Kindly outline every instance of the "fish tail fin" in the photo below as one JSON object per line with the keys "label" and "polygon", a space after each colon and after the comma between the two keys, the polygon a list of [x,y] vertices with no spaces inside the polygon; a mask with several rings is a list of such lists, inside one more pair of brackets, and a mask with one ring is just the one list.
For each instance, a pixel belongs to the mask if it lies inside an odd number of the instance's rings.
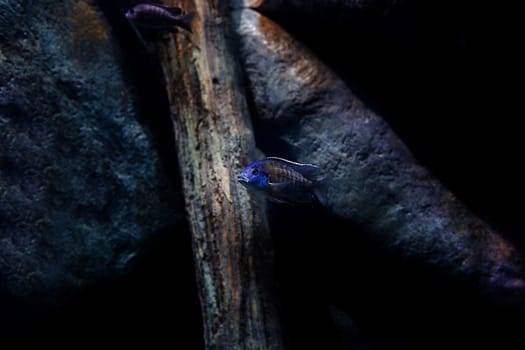
{"label": "fish tail fin", "polygon": [[191,25],[194,17],[195,17],[195,12],[191,12],[183,16],[179,17],[179,22],[177,25],[192,33],[192,29]]}
{"label": "fish tail fin", "polygon": [[326,206],[327,202],[327,190],[329,182],[330,179],[328,175],[326,175],[317,178],[314,184],[313,191],[318,201],[322,206]]}

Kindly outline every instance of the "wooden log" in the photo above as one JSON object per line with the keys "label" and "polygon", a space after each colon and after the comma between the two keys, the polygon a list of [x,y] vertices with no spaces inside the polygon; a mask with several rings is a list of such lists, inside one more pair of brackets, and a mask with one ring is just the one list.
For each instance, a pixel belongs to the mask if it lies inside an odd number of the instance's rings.
{"label": "wooden log", "polygon": [[186,12],[195,11],[197,15],[193,23],[193,34],[181,31],[177,33],[166,33],[158,48],[166,82],[176,140],[176,145],[188,220],[192,234],[196,276],[204,322],[206,349],[282,349],[283,343],[272,290],[272,245],[263,205],[255,199],[251,200],[247,192],[236,182],[236,173],[254,159],[254,144],[247,105],[238,67],[232,48],[232,36],[227,15],[229,1],[213,0],[191,0],[179,2],[169,1],[164,5],[182,7]]}

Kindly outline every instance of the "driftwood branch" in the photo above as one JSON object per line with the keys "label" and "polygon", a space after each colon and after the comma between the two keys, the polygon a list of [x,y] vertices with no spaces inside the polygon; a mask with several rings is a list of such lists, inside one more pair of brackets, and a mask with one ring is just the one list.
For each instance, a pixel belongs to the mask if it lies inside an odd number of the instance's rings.
{"label": "driftwood branch", "polygon": [[283,348],[280,328],[271,294],[272,250],[268,227],[262,204],[251,200],[247,192],[236,181],[236,173],[253,158],[254,144],[248,111],[237,63],[232,50],[230,23],[226,17],[229,1],[194,0],[180,3],[170,2],[165,5],[181,6],[186,12],[195,11],[198,15],[193,24],[193,34],[181,33],[167,34],[159,46],[162,67],[164,71],[171,110],[187,214],[193,238],[194,257],[204,323],[206,347],[210,349],[278,349]]}

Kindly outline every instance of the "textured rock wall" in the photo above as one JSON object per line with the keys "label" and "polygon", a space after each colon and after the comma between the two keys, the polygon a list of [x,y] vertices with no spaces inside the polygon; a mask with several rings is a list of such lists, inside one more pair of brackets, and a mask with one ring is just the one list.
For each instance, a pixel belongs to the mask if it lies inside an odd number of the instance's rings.
{"label": "textured rock wall", "polygon": [[150,134],[137,120],[132,91],[124,76],[119,49],[115,42],[108,24],[92,1],[19,1],[1,0],[0,5],[0,152],[0,291],[17,296],[43,296],[51,299],[75,288],[125,271],[141,249],[141,244],[157,230],[175,221],[174,192],[164,174]]}
{"label": "textured rock wall", "polygon": [[484,292],[498,300],[500,293],[506,296],[523,295],[525,284],[520,256],[512,245],[485,223],[474,215],[449,191],[417,163],[409,151],[385,122],[356,98],[343,81],[317,59],[309,50],[269,19],[251,10],[242,10],[237,17],[237,26],[241,44],[241,57],[245,67],[258,119],[271,132],[264,137],[282,145],[281,154],[300,162],[311,162],[319,165],[332,177],[328,192],[328,210],[337,216],[360,227],[375,240],[392,252],[442,270],[451,275],[477,281]]}

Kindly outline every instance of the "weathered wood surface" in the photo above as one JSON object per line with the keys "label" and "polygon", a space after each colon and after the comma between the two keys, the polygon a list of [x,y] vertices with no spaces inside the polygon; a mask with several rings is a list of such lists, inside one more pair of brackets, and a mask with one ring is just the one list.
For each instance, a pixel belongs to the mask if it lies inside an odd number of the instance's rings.
{"label": "weathered wood surface", "polygon": [[236,182],[236,173],[249,162],[253,160],[254,142],[251,131],[250,120],[237,62],[232,51],[232,37],[227,16],[230,1],[193,0],[180,2],[170,1],[164,5],[180,6],[187,11],[196,11],[198,15],[193,24],[193,34],[184,33],[166,34],[159,44],[162,67],[164,71],[176,140],[176,145],[188,220],[193,238],[194,258],[204,323],[206,348],[211,349],[283,349],[281,332],[271,291],[272,251],[268,226],[261,203],[251,200],[247,192]]}

